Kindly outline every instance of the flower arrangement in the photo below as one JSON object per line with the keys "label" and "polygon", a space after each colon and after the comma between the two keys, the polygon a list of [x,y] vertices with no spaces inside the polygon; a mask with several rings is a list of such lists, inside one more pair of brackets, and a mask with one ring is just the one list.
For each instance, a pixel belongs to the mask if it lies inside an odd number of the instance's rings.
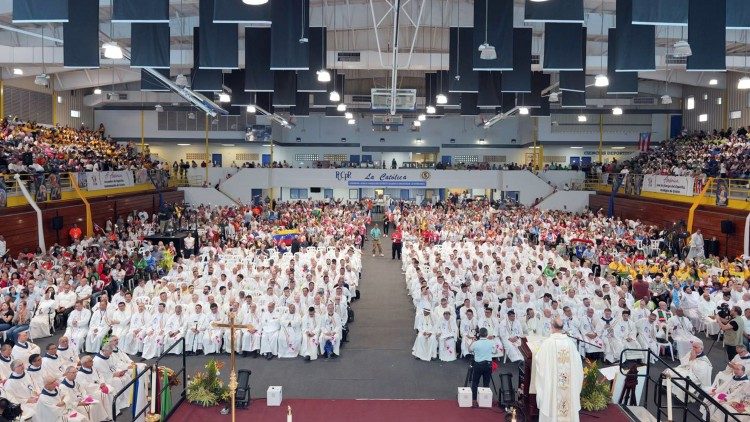
{"label": "flower arrangement", "polygon": [[608,405],[610,401],[610,383],[603,377],[599,371],[599,364],[595,361],[591,361],[587,359],[584,368],[584,376],[581,393],[581,407],[587,411],[599,411],[605,409]]}
{"label": "flower arrangement", "polygon": [[189,402],[206,407],[214,406],[221,402],[229,399],[229,390],[219,377],[219,371],[223,368],[224,364],[213,359],[204,364],[205,372],[197,372],[193,378],[188,383],[186,396]]}
{"label": "flower arrangement", "polygon": [[169,384],[170,387],[178,386],[180,383],[180,379],[175,372],[175,371],[170,368],[163,366],[159,366],[158,369],[159,374],[164,373],[162,372],[166,370]]}

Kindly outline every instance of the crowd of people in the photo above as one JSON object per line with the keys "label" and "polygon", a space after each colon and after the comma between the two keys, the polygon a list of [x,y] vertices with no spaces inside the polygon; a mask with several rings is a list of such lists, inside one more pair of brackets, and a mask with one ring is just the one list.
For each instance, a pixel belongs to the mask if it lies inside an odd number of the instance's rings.
{"label": "crowd of people", "polygon": [[[137,212],[95,228],[95,236],[76,238],[68,248],[56,244],[48,251],[30,254],[9,250],[0,263],[0,287],[4,291],[0,314],[0,330],[7,339],[0,355],[0,382],[3,396],[34,414],[50,416],[52,410],[83,415],[83,420],[101,421],[111,418],[111,399],[132,377],[133,360],[149,360],[166,352],[210,355],[230,352],[229,329],[216,327],[213,323],[226,323],[233,312],[237,321],[250,327],[235,331],[235,353],[267,358],[335,359],[346,340],[353,314],[350,304],[358,299],[361,270],[361,248],[370,213],[364,203],[306,202],[229,207],[198,206],[191,208],[174,207],[165,226],[159,215]],[[182,250],[174,244],[152,243],[144,239],[168,227],[188,231]],[[55,332],[64,334],[57,343],[44,344],[42,340]],[[65,396],[64,406],[59,398],[49,405],[48,394]],[[99,404],[92,405],[81,402],[92,395]],[[122,410],[131,402],[118,403]]]}
{"label": "crowd of people", "polygon": [[[746,352],[750,334],[750,260],[729,260],[705,255],[696,238],[690,257],[681,258],[665,247],[647,254],[640,245],[657,229],[635,221],[620,221],[591,211],[580,214],[515,207],[493,207],[482,202],[396,209],[393,218],[401,229],[404,241],[402,266],[408,291],[414,302],[416,338],[412,350],[415,359],[449,361],[472,357],[480,331],[486,331],[494,361],[522,361],[522,338],[548,338],[556,318],[562,321],[563,331],[576,339],[581,356],[610,363],[644,361],[650,356],[641,352],[623,352],[627,349],[648,349],[656,356],[680,360],[674,370],[722,400],[734,413],[750,404],[750,383],[745,372],[750,371],[750,353]],[[712,381],[711,362],[703,355],[704,342],[695,335],[704,332],[707,337],[721,335],[731,364]]]}

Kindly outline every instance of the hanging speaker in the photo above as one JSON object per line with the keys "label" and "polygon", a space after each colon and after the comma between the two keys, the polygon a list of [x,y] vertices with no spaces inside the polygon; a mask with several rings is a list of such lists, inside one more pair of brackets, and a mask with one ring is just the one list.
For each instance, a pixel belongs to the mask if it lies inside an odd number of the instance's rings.
{"label": "hanging speaker", "polygon": [[59,230],[63,228],[63,217],[61,216],[56,216],[51,219],[51,226],[53,230]]}
{"label": "hanging speaker", "polygon": [[721,222],[721,233],[724,234],[731,234],[735,233],[735,228],[734,224],[732,220],[724,220],[722,221]]}

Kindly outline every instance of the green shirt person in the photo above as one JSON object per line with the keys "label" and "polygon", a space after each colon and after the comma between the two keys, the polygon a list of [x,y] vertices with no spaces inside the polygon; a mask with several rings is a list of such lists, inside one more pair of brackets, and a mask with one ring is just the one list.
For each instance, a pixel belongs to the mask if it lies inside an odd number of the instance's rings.
{"label": "green shirt person", "polygon": [[382,232],[379,227],[376,226],[372,228],[370,232],[370,235],[373,240],[380,240],[382,237]]}

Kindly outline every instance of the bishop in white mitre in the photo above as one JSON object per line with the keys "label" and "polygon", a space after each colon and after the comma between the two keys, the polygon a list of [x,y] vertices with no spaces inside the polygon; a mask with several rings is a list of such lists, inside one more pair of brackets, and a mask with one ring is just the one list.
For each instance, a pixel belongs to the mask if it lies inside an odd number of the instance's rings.
{"label": "bishop in white mitre", "polygon": [[538,351],[533,355],[534,373],[534,380],[536,387],[536,396],[540,422],[579,422],[580,396],[583,380],[583,368],[581,358],[576,345],[569,337],[562,333],[563,323],[559,318],[554,318],[552,328],[552,334],[541,343]]}

